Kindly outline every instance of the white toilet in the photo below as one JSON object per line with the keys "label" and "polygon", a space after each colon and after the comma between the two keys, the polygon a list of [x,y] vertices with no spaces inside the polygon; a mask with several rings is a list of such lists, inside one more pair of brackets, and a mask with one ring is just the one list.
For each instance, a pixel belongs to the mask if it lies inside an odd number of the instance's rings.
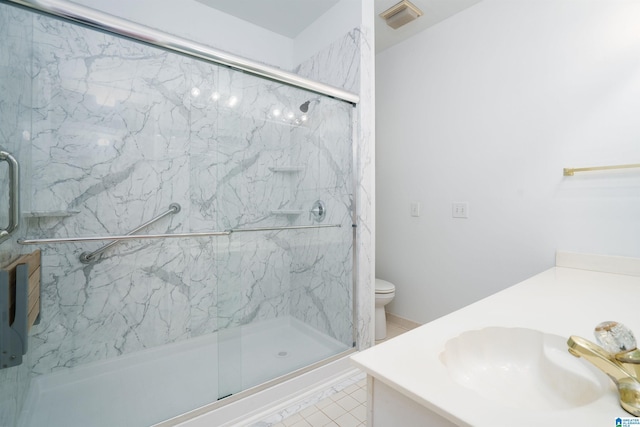
{"label": "white toilet", "polygon": [[393,300],[395,296],[395,286],[392,284],[384,280],[375,278],[375,340],[381,340],[386,338],[386,321],[385,306]]}

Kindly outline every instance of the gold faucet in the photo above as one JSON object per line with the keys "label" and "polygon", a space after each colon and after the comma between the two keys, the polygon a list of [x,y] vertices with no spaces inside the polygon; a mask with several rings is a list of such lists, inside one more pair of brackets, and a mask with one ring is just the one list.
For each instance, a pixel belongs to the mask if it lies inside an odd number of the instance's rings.
{"label": "gold faucet", "polygon": [[636,347],[636,341],[630,330],[618,322],[609,321],[598,324],[594,332],[597,340],[601,347],[581,337],[571,336],[567,342],[569,353],[577,357],[582,357],[591,363],[610,377],[618,388],[620,404],[623,409],[636,417],[640,417],[640,351]]}

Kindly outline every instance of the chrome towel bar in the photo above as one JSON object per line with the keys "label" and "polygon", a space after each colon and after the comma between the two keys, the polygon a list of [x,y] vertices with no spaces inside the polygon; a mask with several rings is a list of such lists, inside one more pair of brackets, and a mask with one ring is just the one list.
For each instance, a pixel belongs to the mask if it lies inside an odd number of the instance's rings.
{"label": "chrome towel bar", "polygon": [[[177,213],[181,211],[181,206],[177,203],[171,203],[168,210],[155,217],[139,226],[126,234],[129,236],[147,227],[165,217],[168,215]],[[122,239],[118,239],[107,244],[101,248],[97,250],[90,253],[88,252],[83,252],[79,258],[82,263],[88,264],[95,261],[97,255],[102,253],[111,247],[117,244]]]}
{"label": "chrome towel bar", "polygon": [[0,242],[5,240],[19,227],[20,215],[20,202],[19,197],[20,193],[19,176],[19,165],[16,159],[8,152],[0,150],[0,161],[6,161],[9,167],[9,220],[7,227],[4,229],[0,229]]}
{"label": "chrome towel bar", "polygon": [[221,236],[230,235],[234,233],[249,232],[274,231],[304,229],[335,228],[343,227],[341,224],[326,224],[324,225],[308,225],[294,226],[272,227],[264,227],[237,229],[231,229],[223,231],[212,231],[198,232],[178,233],[164,234],[132,235],[93,236],[89,237],[53,238],[43,239],[31,239],[21,238],[16,241],[22,245],[45,244],[65,243],[110,240],[116,241],[121,240],[153,239],[170,238],[183,238]]}

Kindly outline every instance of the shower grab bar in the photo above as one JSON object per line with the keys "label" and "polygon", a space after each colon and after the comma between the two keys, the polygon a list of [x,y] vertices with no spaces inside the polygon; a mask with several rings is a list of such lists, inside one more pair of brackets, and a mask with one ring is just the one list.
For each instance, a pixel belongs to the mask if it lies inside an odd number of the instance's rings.
{"label": "shower grab bar", "polygon": [[354,105],[359,102],[359,95],[328,85],[316,82],[285,71],[224,52],[199,43],[176,36],[124,19],[87,7],[62,0],[0,0],[0,3],[9,3],[33,10],[46,15],[52,16],[104,32],[117,35],[124,38],[209,62],[226,66],[275,81],[348,102]]}
{"label": "shower grab bar", "polygon": [[198,237],[227,236],[234,233],[249,232],[274,231],[302,229],[337,228],[341,228],[342,224],[327,224],[323,225],[308,225],[294,226],[272,227],[265,227],[238,229],[231,229],[223,231],[192,232],[186,233],[159,234],[139,235],[122,235],[81,237],[61,238],[33,239],[20,238],[16,242],[22,245],[45,244],[78,242],[112,240],[158,239],[163,238],[183,238]]}
{"label": "shower grab bar", "polygon": [[[130,236],[169,215],[179,213],[182,207],[177,203],[173,203],[169,205],[169,209],[159,215],[144,223],[127,233],[127,236]],[[99,255],[107,250],[111,247],[119,243],[121,239],[119,240],[115,240],[92,252],[83,252],[79,257],[80,261],[85,264],[88,264],[94,261],[96,256]]]}
{"label": "shower grab bar", "polygon": [[20,217],[20,204],[19,165],[17,160],[9,153],[5,151],[0,151],[0,161],[6,161],[9,168],[9,222],[6,229],[0,229],[0,242],[5,240],[19,227]]}

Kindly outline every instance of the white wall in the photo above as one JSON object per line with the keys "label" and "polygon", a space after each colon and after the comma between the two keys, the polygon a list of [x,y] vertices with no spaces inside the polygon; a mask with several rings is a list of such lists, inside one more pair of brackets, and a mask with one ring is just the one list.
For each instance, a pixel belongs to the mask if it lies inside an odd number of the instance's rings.
{"label": "white wall", "polygon": [[[563,178],[561,168],[640,162],[640,2],[617,0],[486,0],[378,55],[376,68],[377,142],[376,276],[397,284],[396,300],[388,307],[390,312],[420,322],[430,321],[553,266],[555,249],[640,257],[640,171],[598,172]],[[451,202],[469,202],[469,219],[452,219]],[[422,216],[411,218],[409,208],[411,200],[422,203]]]}
{"label": "white wall", "polygon": [[218,49],[284,69],[289,70],[295,65],[292,61],[293,40],[220,11],[193,0],[109,0],[73,0],[76,3],[93,8],[176,35],[208,45]]}
{"label": "white wall", "polygon": [[362,0],[342,0],[321,16],[304,30],[294,39],[293,54],[293,64],[300,64],[307,60],[322,49],[328,44],[335,41],[353,29],[361,26],[361,22],[363,15],[361,10],[362,4]]}

